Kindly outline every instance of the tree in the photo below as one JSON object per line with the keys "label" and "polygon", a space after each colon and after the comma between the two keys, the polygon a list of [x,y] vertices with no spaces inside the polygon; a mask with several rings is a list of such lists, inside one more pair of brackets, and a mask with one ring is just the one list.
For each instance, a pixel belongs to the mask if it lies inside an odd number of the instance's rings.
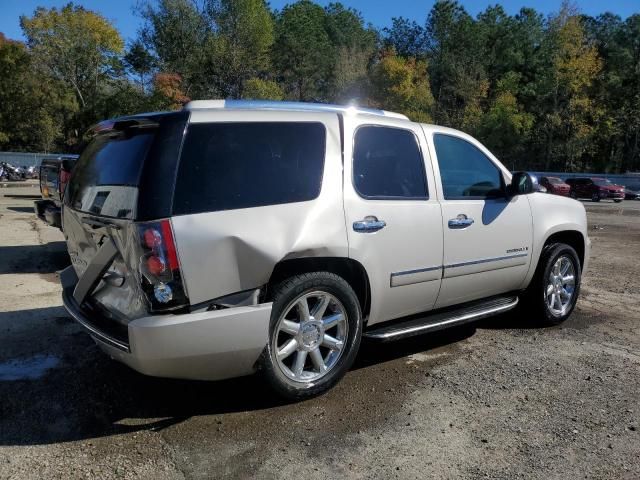
{"label": "tree", "polygon": [[147,49],[141,40],[137,39],[130,46],[124,58],[124,62],[128,67],[131,73],[136,76],[142,91],[146,91],[147,79],[155,67],[155,60],[152,54]]}
{"label": "tree", "polygon": [[348,9],[339,3],[331,3],[325,8],[326,16],[326,29],[334,51],[334,62],[333,71],[330,78],[330,85],[329,97],[332,102],[346,103],[364,100],[367,84],[367,75],[369,66],[376,52],[377,42],[377,33],[369,26],[365,26],[364,20],[360,12],[353,9]]}
{"label": "tree", "polygon": [[64,130],[62,111],[75,110],[77,105],[73,96],[66,96],[63,87],[56,80],[44,82],[35,70],[28,50],[23,43],[6,39],[0,32],[0,146],[3,150],[24,151],[53,151],[57,142],[63,138]]}
{"label": "tree", "polygon": [[583,17],[582,20],[587,37],[594,43],[603,62],[603,68],[594,89],[594,101],[604,110],[595,127],[595,150],[591,156],[591,161],[597,170],[629,171],[640,170],[640,44],[640,14],[632,15],[625,22],[618,16],[606,13],[595,18]]}
{"label": "tree", "polygon": [[27,39],[27,44],[36,62],[50,75],[65,82],[73,88],[80,104],[84,108],[90,103],[104,83],[110,79],[118,65],[118,55],[123,51],[123,42],[118,32],[106,19],[95,13],[80,6],[69,3],[60,9],[39,7],[32,17],[21,16],[21,26]]}
{"label": "tree", "polygon": [[242,94],[244,81],[269,70],[270,64],[269,52],[274,41],[274,26],[271,14],[264,0],[219,0],[211,3],[211,15],[215,23],[216,29],[213,41],[216,54],[213,59],[220,71],[219,76],[221,80],[220,90],[225,97],[239,98]]}
{"label": "tree", "polygon": [[331,70],[334,64],[334,50],[326,26],[326,12],[322,7],[308,0],[302,0],[291,5],[287,5],[277,17],[276,28],[276,39],[273,51],[274,62],[277,72],[283,83],[285,92],[290,96],[298,100],[323,100],[327,98],[329,87]]}
{"label": "tree", "polygon": [[412,57],[406,58],[397,56],[394,51],[385,51],[380,60],[374,67],[372,73],[372,98],[377,105],[382,108],[406,114],[412,120],[422,122],[431,122],[431,114],[434,104],[430,88],[426,62]]}
{"label": "tree", "polygon": [[140,33],[140,41],[154,54],[159,71],[178,73],[182,79],[185,91],[189,95],[197,97],[214,96],[218,93],[213,82],[214,78],[206,67],[215,62],[207,61],[212,51],[210,43],[212,26],[207,0],[160,0],[156,2],[144,0],[137,7],[138,14],[142,17],[143,23]]}
{"label": "tree", "polygon": [[512,90],[518,82],[514,77],[510,83],[509,77],[498,86],[498,91],[491,101],[487,110],[483,115],[478,130],[478,136],[488,148],[506,164],[514,169],[519,168],[527,168],[522,163],[520,156],[525,149],[534,120],[534,116],[523,110]]}
{"label": "tree", "polygon": [[419,58],[424,56],[426,52],[426,45],[425,32],[424,28],[415,22],[402,17],[394,17],[392,20],[392,28],[385,27],[383,30],[384,36],[384,46],[388,49],[394,49],[398,56]]}
{"label": "tree", "polygon": [[460,128],[471,122],[470,118],[475,117],[481,107],[481,101],[487,94],[486,74],[483,68],[482,59],[478,53],[482,51],[481,39],[477,25],[461,5],[452,0],[438,0],[428,15],[425,31],[427,58],[430,68],[431,85],[436,102],[434,113],[435,121],[442,124]]}
{"label": "tree", "polygon": [[269,80],[265,80],[258,78],[252,78],[245,81],[243,89],[242,98],[253,100],[281,100],[284,98],[284,94],[281,88],[276,82]]}
{"label": "tree", "polygon": [[175,110],[179,109],[190,100],[185,93],[182,85],[183,81],[180,75],[173,73],[157,73],[154,78],[154,96],[157,103],[162,109]]}
{"label": "tree", "polygon": [[591,88],[601,68],[601,61],[595,47],[587,41],[580,18],[569,3],[564,3],[559,13],[550,18],[546,42],[549,53],[547,75],[541,75],[540,96],[542,107],[541,117],[538,123],[538,128],[544,141],[544,170],[550,169],[555,159],[558,167],[566,171],[580,167],[579,160],[588,152],[594,129],[594,120],[599,114],[595,104],[590,97]]}

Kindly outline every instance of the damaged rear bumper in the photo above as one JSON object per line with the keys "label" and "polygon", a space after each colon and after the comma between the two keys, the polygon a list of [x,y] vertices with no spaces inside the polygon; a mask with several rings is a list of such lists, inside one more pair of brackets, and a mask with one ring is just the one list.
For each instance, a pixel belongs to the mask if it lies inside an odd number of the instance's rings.
{"label": "damaged rear bumper", "polygon": [[144,374],[153,376],[203,380],[216,380],[251,374],[255,371],[256,363],[268,341],[268,334],[272,303],[201,312],[170,315],[152,315],[133,320],[126,325],[108,326],[116,322],[100,318],[78,305],[72,295],[78,278],[71,266],[61,273],[64,306],[71,316],[86,329],[100,347],[113,358]]}

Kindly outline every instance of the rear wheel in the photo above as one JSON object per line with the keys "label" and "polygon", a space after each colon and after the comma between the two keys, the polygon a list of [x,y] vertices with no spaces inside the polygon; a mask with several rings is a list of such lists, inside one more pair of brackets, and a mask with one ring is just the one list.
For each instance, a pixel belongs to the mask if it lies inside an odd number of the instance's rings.
{"label": "rear wheel", "polygon": [[334,386],[352,365],[360,345],[362,330],[362,320],[359,302],[353,290],[343,278],[328,272],[315,272],[292,277],[276,287],[273,299],[269,342],[262,358],[262,373],[268,384],[280,395],[292,399],[301,399],[320,394]]}
{"label": "rear wheel", "polygon": [[622,199],[615,199],[614,201],[615,203],[619,203],[622,202]]}
{"label": "rear wheel", "polygon": [[577,199],[577,196],[575,191],[572,190],[569,192],[569,196],[574,199]]}
{"label": "rear wheel", "polygon": [[570,245],[559,243],[547,247],[543,253],[535,275],[525,294],[524,303],[532,310],[544,325],[557,325],[565,321],[571,314],[576,304],[580,289],[581,273],[581,266],[576,252]]}
{"label": "rear wheel", "polygon": [[594,202],[598,202],[600,201],[600,197],[598,193],[593,193],[592,196],[592,201]]}

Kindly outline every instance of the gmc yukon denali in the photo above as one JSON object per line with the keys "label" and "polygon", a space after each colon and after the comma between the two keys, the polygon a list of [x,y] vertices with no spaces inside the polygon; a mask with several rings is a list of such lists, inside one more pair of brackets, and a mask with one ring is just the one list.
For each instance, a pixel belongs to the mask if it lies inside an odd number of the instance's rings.
{"label": "gmc yukon denali", "polygon": [[577,200],[539,193],[527,172],[511,174],[478,140],[453,129],[411,122],[405,116],[380,110],[303,103],[210,100],[190,102],[179,112],[143,114],[102,122],[93,129],[94,138],[81,155],[64,196],[63,222],[72,265],[62,273],[64,306],[108,355],[147,375],[192,379],[215,380],[258,372],[281,396],[298,399],[318,394],[333,386],[352,365],[362,338],[382,342],[430,332],[508,311],[522,304],[541,323],[553,325],[565,321],[575,306],[590,250],[585,209]]}

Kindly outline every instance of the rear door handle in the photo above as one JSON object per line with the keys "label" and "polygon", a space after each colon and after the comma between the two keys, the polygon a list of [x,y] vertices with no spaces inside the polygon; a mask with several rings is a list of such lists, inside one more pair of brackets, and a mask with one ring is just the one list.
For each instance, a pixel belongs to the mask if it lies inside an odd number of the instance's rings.
{"label": "rear door handle", "polygon": [[469,218],[463,214],[459,214],[457,217],[448,221],[448,225],[450,229],[463,229],[471,226],[474,222],[473,218]]}
{"label": "rear door handle", "polygon": [[376,232],[380,230],[386,226],[386,222],[382,220],[378,220],[378,218],[374,216],[367,216],[362,220],[353,222],[353,230],[357,232],[364,233],[371,233]]}

